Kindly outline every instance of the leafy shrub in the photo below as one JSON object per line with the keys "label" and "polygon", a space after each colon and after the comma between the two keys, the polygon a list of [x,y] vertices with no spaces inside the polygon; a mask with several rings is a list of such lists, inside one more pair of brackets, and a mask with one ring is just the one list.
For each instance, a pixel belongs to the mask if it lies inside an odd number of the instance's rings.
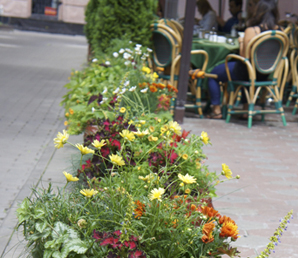
{"label": "leafy shrub", "polygon": [[85,14],[86,25],[85,26],[85,33],[92,50],[97,54],[101,52],[106,52],[106,49],[110,46],[111,40],[119,38],[125,38],[150,47],[150,40],[151,34],[150,29],[150,25],[154,20],[157,9],[157,0],[89,0]]}

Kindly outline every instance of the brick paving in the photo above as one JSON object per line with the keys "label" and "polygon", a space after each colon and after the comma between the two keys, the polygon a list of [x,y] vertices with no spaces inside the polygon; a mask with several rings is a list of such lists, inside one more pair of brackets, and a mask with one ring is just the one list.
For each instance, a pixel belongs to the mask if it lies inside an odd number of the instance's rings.
{"label": "brick paving", "polygon": [[[65,180],[60,173],[70,165],[68,158],[73,150],[67,146],[56,153],[52,141],[58,131],[63,130],[63,110],[59,103],[65,91],[63,87],[72,68],[79,69],[86,59],[87,47],[85,39],[80,37],[23,32],[16,31],[10,32],[0,31],[0,73],[1,83],[0,106],[0,141],[1,145],[0,158],[1,166],[0,197],[0,255],[5,258],[16,257],[24,254],[21,232],[13,232],[17,222],[15,214],[17,203],[30,194],[30,188],[38,182],[45,186],[50,182],[58,186]],[[229,216],[237,222],[241,237],[233,244],[241,250],[242,257],[255,257],[265,246],[279,223],[279,219],[292,209],[294,210],[294,217],[276,249],[276,253],[269,257],[284,258],[298,257],[298,172],[298,115],[291,116],[291,107],[286,109],[288,126],[283,127],[279,115],[271,115],[267,117],[265,123],[255,120],[251,129],[247,128],[246,122],[234,119],[228,124],[221,120],[198,119],[187,113],[182,127],[198,135],[203,131],[207,132],[211,138],[212,146],[203,147],[208,157],[206,163],[211,171],[221,172],[221,163],[228,164],[234,175],[240,174],[241,180],[226,181],[218,186],[218,197],[214,199],[214,205],[221,213]],[[82,136],[71,136],[70,142],[81,142]]]}

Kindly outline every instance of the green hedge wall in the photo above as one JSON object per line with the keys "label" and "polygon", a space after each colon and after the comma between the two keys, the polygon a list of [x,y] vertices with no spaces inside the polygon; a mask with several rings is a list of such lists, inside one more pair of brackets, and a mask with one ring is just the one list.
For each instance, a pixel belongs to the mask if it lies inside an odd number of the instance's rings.
{"label": "green hedge wall", "polygon": [[104,52],[109,46],[112,39],[120,38],[124,38],[145,46],[150,46],[150,40],[151,34],[149,26],[157,17],[156,15],[158,0],[90,0],[87,6],[85,14],[86,25],[85,26],[85,33],[92,50],[95,54],[99,52]]}

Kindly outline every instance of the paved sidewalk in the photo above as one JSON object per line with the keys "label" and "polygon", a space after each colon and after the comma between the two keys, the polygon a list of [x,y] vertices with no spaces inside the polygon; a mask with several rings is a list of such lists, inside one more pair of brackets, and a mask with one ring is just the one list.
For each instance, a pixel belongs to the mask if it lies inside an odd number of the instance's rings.
{"label": "paved sidewalk", "polygon": [[[63,110],[59,103],[65,91],[63,87],[72,68],[79,69],[81,64],[86,60],[87,46],[84,38],[45,34],[20,32],[16,31],[9,33],[0,31],[0,75],[1,81],[0,110],[0,140],[1,146],[0,159],[1,163],[0,200],[0,256],[7,258],[25,256],[20,232],[12,234],[17,222],[15,212],[18,203],[31,193],[30,188],[38,182],[46,187],[50,181],[56,186],[64,185],[65,179],[61,174],[70,165],[69,158],[73,150],[69,145],[56,151],[51,140],[63,129]],[[206,163],[211,171],[221,172],[221,163],[228,164],[234,175],[240,174],[241,179],[218,184],[218,197],[214,201],[215,208],[235,220],[239,227],[241,238],[233,244],[239,247],[242,257],[255,257],[266,245],[279,223],[279,219],[292,209],[294,210],[294,217],[276,249],[276,253],[269,257],[278,258],[290,258],[298,257],[298,158],[298,115],[291,117],[291,108],[287,109],[288,127],[283,127],[279,115],[268,116],[265,123],[255,121],[251,129],[247,128],[246,122],[233,120],[228,125],[222,120],[214,120],[191,118],[185,118],[183,128],[199,135],[204,130],[210,135],[212,146],[203,147],[208,157]],[[75,143],[82,141],[82,136],[71,136],[70,141]]]}
{"label": "paved sidewalk", "polygon": [[12,242],[8,242],[17,222],[16,213],[17,203],[22,200],[31,193],[31,189],[40,179],[43,173],[49,170],[50,165],[57,165],[54,170],[61,171],[64,167],[50,162],[55,154],[52,140],[58,132],[63,129],[63,109],[59,104],[67,90],[63,87],[67,82],[72,69],[81,69],[87,58],[87,44],[84,36],[70,36],[28,32],[0,30],[0,119],[0,160],[1,164],[0,199],[0,257],[18,257],[12,252],[6,253],[12,246]]}

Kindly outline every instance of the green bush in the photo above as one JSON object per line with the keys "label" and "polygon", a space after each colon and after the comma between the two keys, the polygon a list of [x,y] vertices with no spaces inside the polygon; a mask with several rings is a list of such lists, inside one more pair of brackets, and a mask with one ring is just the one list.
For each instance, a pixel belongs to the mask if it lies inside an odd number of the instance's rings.
{"label": "green bush", "polygon": [[89,0],[85,14],[85,18],[86,22],[85,29],[86,36],[92,50],[95,54],[106,51],[109,46],[112,39],[121,38],[125,38],[146,46],[150,46],[150,38],[151,34],[150,29],[150,25],[156,17],[155,15],[157,10],[157,0]]}

